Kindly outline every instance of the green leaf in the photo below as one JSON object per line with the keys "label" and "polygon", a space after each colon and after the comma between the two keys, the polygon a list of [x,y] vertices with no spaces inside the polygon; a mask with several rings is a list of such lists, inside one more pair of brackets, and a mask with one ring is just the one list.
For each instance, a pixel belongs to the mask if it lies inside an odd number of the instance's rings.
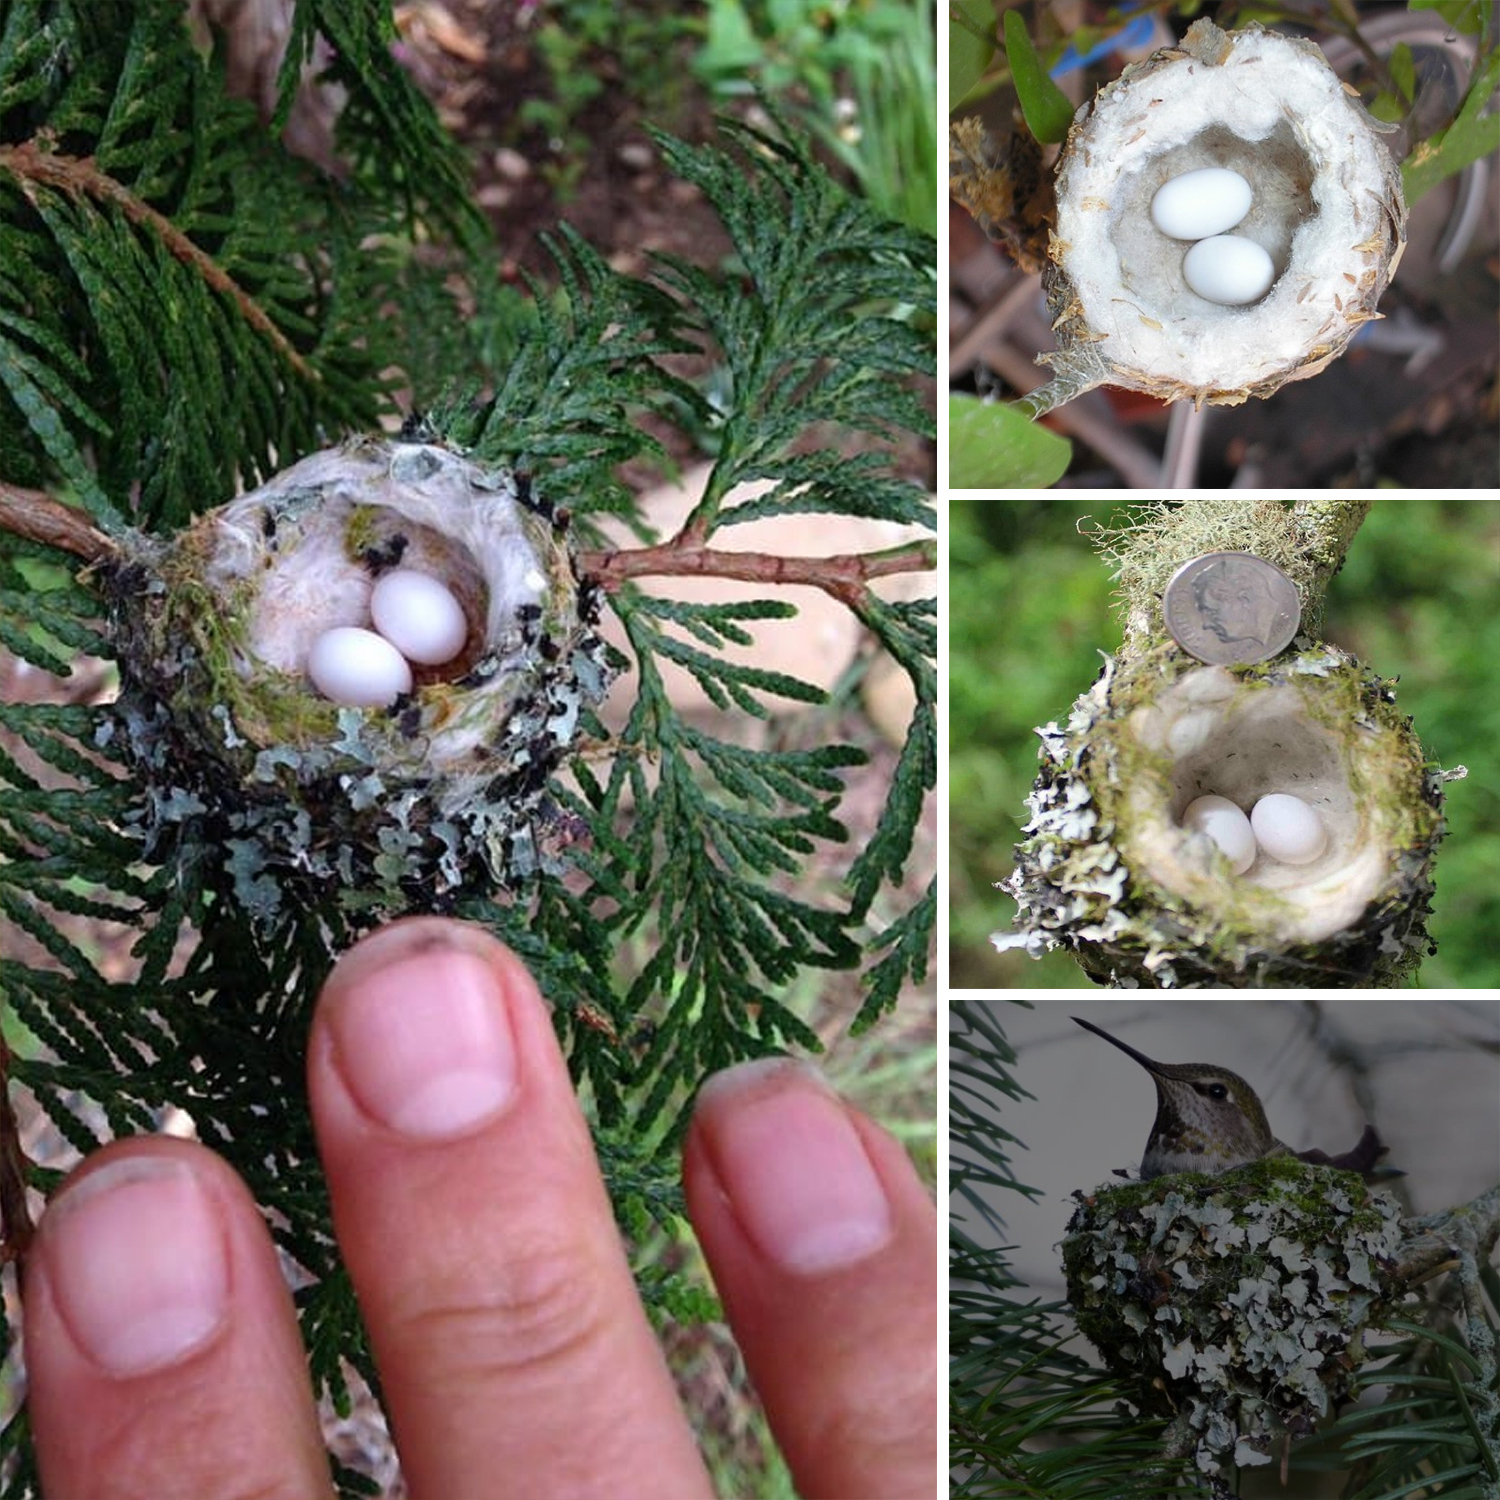
{"label": "green leaf", "polygon": [[957,107],[983,76],[995,52],[994,15],[991,0],[950,0],[948,101],[950,111]]}
{"label": "green leaf", "polygon": [[1395,87],[1393,91],[1382,91],[1369,106],[1371,115],[1383,121],[1396,122],[1403,118],[1409,110],[1415,95],[1415,60],[1409,43],[1401,42],[1393,50],[1388,60],[1388,66]]}
{"label": "green leaf", "polygon": [[949,480],[952,488],[996,490],[1043,488],[1051,485],[1067,471],[1072,452],[1070,443],[1005,403],[984,401],[965,395],[952,395],[949,399]]}
{"label": "green leaf", "polygon": [[1441,15],[1455,31],[1465,35],[1481,35],[1484,25],[1486,4],[1493,0],[1408,0],[1408,9],[1413,10],[1432,10]]}
{"label": "green leaf", "polygon": [[1500,80],[1500,49],[1491,53],[1478,65],[1462,107],[1451,125],[1415,148],[1402,167],[1403,188],[1408,206],[1413,205],[1437,183],[1475,161],[1500,148],[1500,112],[1486,113]]}
{"label": "green leaf", "polygon": [[1043,143],[1061,142],[1066,136],[1074,115],[1074,106],[1050,78],[1039,60],[1023,18],[1016,10],[1009,10],[1004,17],[1006,53],[1025,120],[1036,139]]}

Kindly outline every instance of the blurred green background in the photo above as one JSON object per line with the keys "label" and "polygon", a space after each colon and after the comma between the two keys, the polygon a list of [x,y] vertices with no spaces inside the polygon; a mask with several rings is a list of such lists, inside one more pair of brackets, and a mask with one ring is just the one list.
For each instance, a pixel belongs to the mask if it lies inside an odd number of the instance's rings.
{"label": "blurred green background", "polygon": [[[1040,960],[994,950],[986,936],[1011,925],[1015,903],[993,885],[1008,876],[1038,758],[1034,727],[1066,716],[1074,699],[1091,685],[1100,667],[1099,651],[1117,651],[1122,633],[1113,613],[1112,580],[1078,523],[1125,524],[1131,503],[999,500],[950,502],[950,734],[951,984],[956,988],[1092,988],[1071,957],[1056,952]],[[1500,500],[1376,500],[1330,592],[1325,636],[1385,677],[1399,677],[1398,704],[1411,716],[1427,752],[1444,766],[1467,765],[1468,778],[1448,785],[1448,834],[1437,857],[1432,933],[1439,945],[1412,982],[1418,989],[1500,987]]]}

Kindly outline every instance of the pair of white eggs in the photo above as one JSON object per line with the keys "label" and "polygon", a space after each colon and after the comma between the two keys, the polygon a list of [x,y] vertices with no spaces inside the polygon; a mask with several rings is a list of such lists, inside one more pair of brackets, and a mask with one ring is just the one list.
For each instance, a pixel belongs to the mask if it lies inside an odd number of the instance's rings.
{"label": "pair of white eggs", "polygon": [[1260,852],[1287,865],[1304,865],[1318,859],[1327,848],[1328,834],[1316,810],[1297,796],[1275,792],[1261,797],[1248,815],[1233,801],[1217,794],[1199,797],[1183,810],[1183,827],[1207,835],[1227,857],[1237,875],[1248,870]]}
{"label": "pair of white eggs", "polygon": [[1228,168],[1216,167],[1187,171],[1166,182],[1153,196],[1150,212],[1157,229],[1173,239],[1196,241],[1183,257],[1183,275],[1189,287],[1201,297],[1221,305],[1244,305],[1261,299],[1276,277],[1271,255],[1260,245],[1247,237],[1226,233],[1244,219],[1252,205],[1252,189],[1242,175]]}
{"label": "pair of white eggs", "polygon": [[370,600],[370,614],[374,629],[352,626],[333,627],[319,635],[309,651],[305,670],[318,691],[333,701],[353,707],[386,707],[413,688],[412,665],[441,665],[458,655],[467,640],[468,623],[458,599],[441,581],[414,569],[396,568],[382,575],[375,583]]}

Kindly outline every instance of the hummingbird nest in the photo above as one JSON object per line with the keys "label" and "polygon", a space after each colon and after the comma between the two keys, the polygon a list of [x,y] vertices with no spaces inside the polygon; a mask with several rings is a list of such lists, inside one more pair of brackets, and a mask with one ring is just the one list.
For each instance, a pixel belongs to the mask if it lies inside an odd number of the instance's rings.
{"label": "hummingbird nest", "polygon": [[1359,1175],[1276,1155],[1220,1175],[1185,1173],[1081,1193],[1062,1246],[1068,1296],[1078,1324],[1109,1367],[1130,1389],[1141,1414],[1174,1419],[1183,1438],[1171,1445],[1209,1479],[1215,1496],[1229,1494],[1233,1468],[1269,1464],[1277,1441],[1306,1435],[1350,1393],[1354,1372],[1363,1357],[1361,1338],[1395,1304],[1385,1277],[1401,1241],[1399,1210],[1390,1196],[1368,1189]]}
{"label": "hummingbird nest", "polygon": [[[1317,636],[1324,594],[1368,502],[1204,501],[1150,508],[1122,538],[1103,538],[1121,579],[1126,642],[1066,719],[1040,727],[1042,769],[1032,791],[1014,872],[1001,885],[1017,902],[1016,931],[993,936],[997,948],[1070,949],[1091,979],[1119,987],[1306,987],[1391,985],[1415,968],[1431,947],[1427,929],[1436,848],[1444,832],[1444,782],[1464,772],[1445,772],[1427,757],[1389,682]],[[1173,569],[1206,551],[1244,550],[1282,565],[1299,588],[1303,629],[1280,655],[1249,665],[1204,665],[1189,656],[1166,632],[1159,591]],[[1300,866],[1259,860],[1248,875],[1236,875],[1222,853],[1184,822],[1185,808],[1207,793],[1226,797],[1246,808],[1268,793],[1293,793],[1316,808],[1328,839],[1322,856]]]}
{"label": "hummingbird nest", "polygon": [[[261,923],[304,896],[316,902],[332,885],[347,912],[366,919],[413,904],[439,908],[467,890],[510,887],[534,873],[570,835],[567,820],[546,801],[547,781],[607,685],[606,647],[596,631],[599,591],[575,573],[565,514],[534,496],[524,476],[481,466],[436,443],[359,438],[310,456],[167,541],[133,536],[105,572],[120,660],[121,692],[106,738],[119,737],[149,789],[140,831],[153,857],[175,838],[185,876],[210,861],[239,905]],[[410,689],[381,707],[352,707],[323,696],[308,677],[311,648],[326,633],[365,623],[376,580],[399,565],[438,581],[462,609],[465,639],[457,654],[439,666],[414,665]]]}
{"label": "hummingbird nest", "polygon": [[[1044,357],[1053,369],[1052,383],[1026,398],[1034,410],[1046,410],[1103,383],[1201,404],[1238,404],[1319,372],[1342,353],[1360,327],[1372,319],[1404,251],[1407,214],[1398,167],[1355,91],[1343,84],[1314,43],[1251,26],[1229,33],[1200,18],[1180,41],[1131,66],[1078,111],[1057,164],[1044,283],[1059,349]],[[1193,288],[1184,267],[1186,242],[1166,235],[1152,219],[1152,200],[1165,183],[1206,168],[1236,173],[1249,188],[1252,206],[1232,234],[1265,261],[1269,287],[1249,304],[1221,305]],[[1032,264],[1043,214],[1019,186],[1012,196],[1028,212],[1005,219],[993,203],[980,219],[996,238],[1025,246],[1019,263]],[[1030,175],[1024,155],[1013,174],[1023,185]]]}

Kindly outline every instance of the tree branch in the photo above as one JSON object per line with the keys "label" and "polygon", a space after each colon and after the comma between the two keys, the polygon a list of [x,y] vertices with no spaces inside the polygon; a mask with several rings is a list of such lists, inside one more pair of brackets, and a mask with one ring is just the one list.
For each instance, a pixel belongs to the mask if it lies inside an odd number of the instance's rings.
{"label": "tree branch", "polygon": [[0,1032],[0,1263],[14,1261],[20,1269],[34,1233],[27,1196],[26,1157],[21,1145],[19,1125],[11,1103],[9,1090],[11,1053],[4,1036]]}
{"label": "tree branch", "polygon": [[739,552],[704,546],[682,533],[668,542],[651,547],[580,553],[579,570],[595,578],[608,591],[618,590],[629,579],[645,576],[711,576],[775,585],[800,585],[820,588],[855,609],[868,583],[874,578],[937,567],[937,541],[924,540],[866,554],[843,554],[821,557],[790,557],[754,552]]}
{"label": "tree branch", "polygon": [[93,526],[81,511],[54,500],[42,492],[25,489],[0,482],[0,529],[71,553],[91,564],[99,562],[117,553],[117,544],[107,535]]}
{"label": "tree branch", "polygon": [[131,222],[149,229],[177,259],[197,273],[212,288],[232,300],[247,323],[266,337],[302,380],[317,384],[320,375],[297,351],[251,295],[169,219],[127,189],[123,184],[98,168],[93,157],[77,157],[39,150],[33,140],[13,146],[0,146],[0,170],[15,175],[28,199],[34,201],[34,185],[40,184],[63,191],[73,197],[88,196],[117,206]]}

